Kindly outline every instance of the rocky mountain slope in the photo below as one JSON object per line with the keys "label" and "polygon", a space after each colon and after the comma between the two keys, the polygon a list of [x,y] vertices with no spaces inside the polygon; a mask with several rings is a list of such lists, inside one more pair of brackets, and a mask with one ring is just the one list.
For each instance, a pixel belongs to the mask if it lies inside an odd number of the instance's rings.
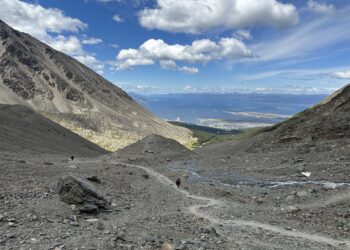
{"label": "rocky mountain slope", "polygon": [[0,151],[13,153],[18,152],[26,152],[32,154],[55,154],[69,156],[98,156],[107,153],[105,150],[53,122],[25,106],[17,105],[6,105],[0,104]]}
{"label": "rocky mountain slope", "polygon": [[300,177],[300,173],[304,171],[313,173],[310,178],[323,179],[330,179],[336,176],[342,180],[346,180],[350,175],[349,164],[350,160],[349,156],[350,150],[349,144],[350,140],[350,85],[347,85],[316,105],[298,114],[286,121],[263,130],[258,134],[246,140],[240,141],[229,141],[222,143],[213,144],[198,150],[199,154],[203,155],[203,167],[212,165],[222,169],[235,171],[246,174],[259,172],[271,177]]}
{"label": "rocky mountain slope", "polygon": [[172,161],[191,158],[195,156],[194,152],[190,150],[176,141],[172,139],[167,138],[157,135],[153,134],[147,136],[141,140],[138,141],[124,148],[119,150],[113,154],[107,156],[107,158],[118,159],[123,158],[132,160],[137,162],[141,160],[142,161],[146,161],[151,164],[155,164],[159,162],[168,163]]}
{"label": "rocky mountain slope", "polygon": [[271,136],[275,139],[274,143],[288,143],[297,141],[311,141],[350,138],[350,85],[347,85],[318,104],[298,114],[292,118],[265,131],[270,132]]}
{"label": "rocky mountain slope", "polygon": [[141,153],[148,153],[156,155],[160,154],[173,155],[185,153],[189,154],[193,152],[176,141],[171,139],[170,139],[154,134],[147,136],[141,140],[122,149],[117,152],[118,154],[131,155],[135,156]]}
{"label": "rocky mountain slope", "polygon": [[149,134],[158,134],[175,139],[182,143],[188,143],[193,140],[189,130],[175,126],[161,120],[140,106],[126,93],[87,67],[70,57],[53,49],[27,34],[16,31],[0,20],[0,103],[9,104],[20,104],[30,107],[71,130],[109,150],[115,150],[125,146]]}

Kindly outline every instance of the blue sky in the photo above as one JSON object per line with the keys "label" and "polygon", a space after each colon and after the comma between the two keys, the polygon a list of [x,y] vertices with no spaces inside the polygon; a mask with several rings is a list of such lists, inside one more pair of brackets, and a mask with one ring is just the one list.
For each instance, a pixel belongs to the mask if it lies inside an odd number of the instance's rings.
{"label": "blue sky", "polygon": [[59,50],[72,56],[89,66],[115,84],[127,90],[145,94],[152,93],[185,92],[233,92],[292,93],[330,93],[350,81],[350,4],[345,0],[209,0],[40,0],[34,1],[0,0],[0,18],[15,28],[30,34]]}

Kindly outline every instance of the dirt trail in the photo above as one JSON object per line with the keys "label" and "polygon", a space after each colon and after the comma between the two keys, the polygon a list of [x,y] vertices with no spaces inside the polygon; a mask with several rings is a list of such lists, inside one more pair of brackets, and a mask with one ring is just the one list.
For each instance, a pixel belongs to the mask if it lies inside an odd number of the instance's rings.
{"label": "dirt trail", "polygon": [[[326,236],[314,234],[310,234],[302,231],[291,231],[284,228],[268,224],[262,223],[256,221],[238,220],[224,220],[219,218],[215,218],[207,213],[201,212],[202,209],[215,208],[225,208],[227,204],[223,201],[216,199],[206,197],[197,195],[193,195],[186,191],[187,190],[178,189],[173,181],[167,177],[149,168],[140,165],[128,164],[120,162],[111,162],[113,163],[141,169],[145,171],[150,175],[156,178],[159,182],[163,184],[171,187],[185,196],[189,198],[204,202],[204,204],[198,204],[188,207],[189,212],[198,217],[202,218],[207,219],[210,223],[218,225],[223,225],[235,227],[237,226],[242,227],[249,227],[262,229],[268,231],[279,234],[284,236],[303,239],[309,241],[336,246],[343,249],[350,249],[350,240],[339,240],[331,238]],[[344,197],[348,199],[348,196]]]}
{"label": "dirt trail", "polygon": [[308,204],[302,204],[296,206],[304,209],[307,209],[319,207],[323,207],[338,203],[348,200],[350,200],[350,192],[345,192],[347,193],[342,193],[338,195],[334,195],[326,199],[312,203]]}

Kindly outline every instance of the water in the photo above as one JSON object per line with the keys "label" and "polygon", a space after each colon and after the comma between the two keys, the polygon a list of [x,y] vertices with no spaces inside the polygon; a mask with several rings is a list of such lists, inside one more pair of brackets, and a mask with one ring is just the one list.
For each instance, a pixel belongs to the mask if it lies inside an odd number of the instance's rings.
{"label": "water", "polygon": [[252,94],[230,93],[228,94],[171,94],[143,96],[131,94],[135,100],[158,116],[166,120],[177,121],[194,124],[226,129],[237,129],[251,127],[271,125],[280,122],[301,111],[317,103],[326,97],[326,95],[307,95],[265,94]]}
{"label": "water", "polygon": [[[173,162],[168,164],[167,166],[170,170],[175,171],[186,171],[188,176],[187,176],[189,181],[196,183],[196,182],[208,184],[214,186],[224,186],[233,188],[245,186],[256,187],[280,188],[297,187],[302,187],[309,184],[320,186],[334,185],[335,188],[340,187],[345,187],[350,188],[350,182],[337,182],[337,183],[324,180],[306,180],[302,181],[296,180],[281,181],[267,180],[263,180],[257,179],[253,177],[247,178],[248,177],[243,177],[236,173],[232,174],[232,180],[228,183],[218,180],[220,177],[220,173],[216,172],[211,174],[210,176],[215,176],[215,178],[211,178],[200,174],[196,171],[196,160],[186,161],[186,164],[182,164],[182,162]],[[226,172],[221,174],[226,178],[231,175],[231,174]]]}

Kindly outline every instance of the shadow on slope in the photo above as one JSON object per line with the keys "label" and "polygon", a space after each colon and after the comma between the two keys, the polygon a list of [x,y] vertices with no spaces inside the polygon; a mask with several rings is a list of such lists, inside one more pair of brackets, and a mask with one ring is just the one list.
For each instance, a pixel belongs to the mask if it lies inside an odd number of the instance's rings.
{"label": "shadow on slope", "polygon": [[27,107],[19,105],[6,105],[0,104],[0,151],[16,152],[21,151],[21,152],[62,154],[84,156],[96,156],[108,153],[105,150],[77,135],[64,128],[39,114]]}
{"label": "shadow on slope", "polygon": [[158,135],[152,134],[140,140],[135,143],[128,146],[116,152],[114,155],[118,157],[134,159],[140,159],[154,161],[170,161],[184,159],[193,156],[194,152],[190,150],[181,144],[176,141],[172,139],[163,137]]}

